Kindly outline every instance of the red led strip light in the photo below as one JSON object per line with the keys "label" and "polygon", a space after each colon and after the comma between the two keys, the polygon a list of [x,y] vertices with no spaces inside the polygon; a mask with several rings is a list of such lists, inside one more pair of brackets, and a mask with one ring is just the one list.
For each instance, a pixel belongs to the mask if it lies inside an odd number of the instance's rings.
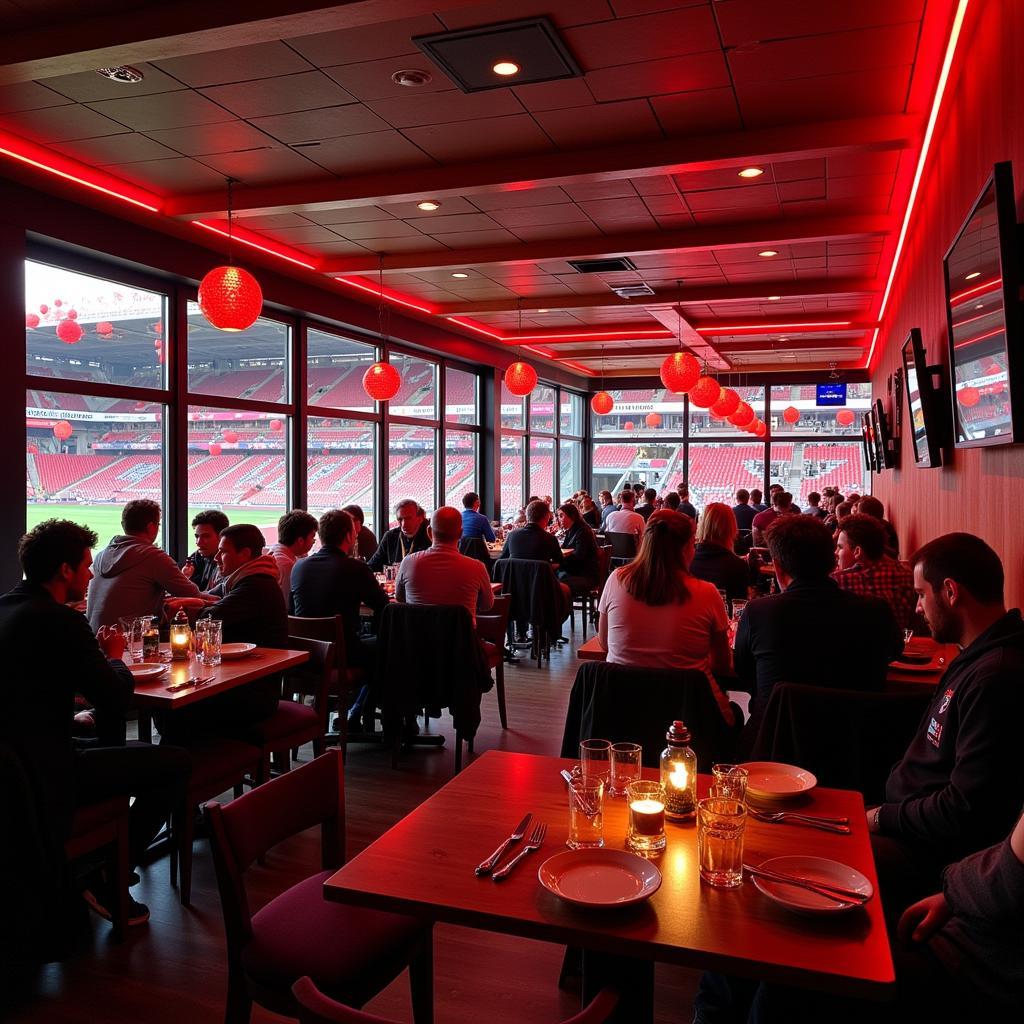
{"label": "red led strip light", "polygon": [[982,293],[989,290],[995,290],[995,288],[1002,285],[1003,278],[999,277],[951,296],[950,303],[955,304],[971,296]]}
{"label": "red led strip light", "polygon": [[279,249],[271,248],[265,244],[254,241],[248,236],[248,231],[240,233],[237,227],[233,227],[231,233],[217,226],[195,219],[192,224],[208,231],[271,255],[313,271],[318,269],[316,265],[308,262],[296,256],[292,256]]}
{"label": "red led strip light", "polygon": [[[416,303],[390,290],[384,290],[383,295],[385,301],[412,309],[430,315],[435,313],[434,309]],[[381,296],[381,288],[359,280],[339,277],[333,279],[337,282],[344,285],[372,295],[379,300]]]}

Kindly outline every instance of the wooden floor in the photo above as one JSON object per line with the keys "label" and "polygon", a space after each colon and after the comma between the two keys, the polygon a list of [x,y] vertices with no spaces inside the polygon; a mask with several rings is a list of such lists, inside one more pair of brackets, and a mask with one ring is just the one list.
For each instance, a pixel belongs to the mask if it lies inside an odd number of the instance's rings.
{"label": "wooden floor", "polygon": [[[205,841],[196,841],[192,908],[182,908],[169,884],[166,856],[141,870],[142,882],[132,892],[152,909],[150,923],[134,930],[122,946],[111,942],[109,925],[93,916],[91,931],[77,956],[64,964],[46,966],[16,987],[0,992],[0,1020],[53,1024],[129,1021],[211,1024],[222,1020],[226,977],[223,927],[210,853]],[[578,997],[557,987],[562,947],[446,925],[435,930],[435,1018],[438,1024],[478,1021],[485,1012],[489,1024],[557,1022],[579,1010]],[[452,750],[415,749],[397,772],[391,769],[389,753],[364,745],[349,749],[346,773],[348,855],[356,854],[451,777]],[[554,650],[542,669],[527,660],[506,668],[509,730],[501,731],[493,691],[483,699],[483,722],[475,744],[477,753],[490,749],[558,755],[566,705],[578,662],[571,646]],[[312,831],[280,845],[248,877],[253,905],[259,905],[285,887],[319,869],[319,833]],[[656,983],[656,1021],[688,1022],[696,973],[659,964]],[[366,1006],[369,1011],[400,1021],[412,1020],[405,975]],[[256,1008],[253,1021],[276,1021],[282,1019]]]}

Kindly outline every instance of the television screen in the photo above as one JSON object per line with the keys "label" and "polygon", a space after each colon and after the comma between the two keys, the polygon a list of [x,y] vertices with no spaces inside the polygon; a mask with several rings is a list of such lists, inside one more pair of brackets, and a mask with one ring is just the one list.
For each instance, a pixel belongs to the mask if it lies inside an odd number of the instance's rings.
{"label": "television screen", "polygon": [[1020,306],[1018,294],[1018,241],[1011,164],[997,163],[994,172],[944,258],[953,414],[954,438],[957,447],[1005,444],[1021,439],[1015,430],[1013,400],[1015,375],[1020,373],[1016,348],[1020,343]]}
{"label": "television screen", "polygon": [[875,437],[876,458],[880,470],[894,468],[896,464],[895,451],[890,423],[882,399],[878,397],[875,401],[875,407],[873,421]]}
{"label": "television screen", "polygon": [[873,472],[879,472],[884,468],[881,464],[878,457],[877,442],[877,434],[873,408],[863,414],[863,430],[868,450],[870,465]]}
{"label": "television screen", "polygon": [[863,453],[865,465],[865,469],[869,472],[874,471],[874,462],[871,445],[870,434],[870,429],[868,421],[868,415],[866,412],[862,417],[861,432]]}
{"label": "television screen", "polygon": [[847,383],[828,383],[816,385],[816,406],[823,407],[845,406],[847,402]]}
{"label": "television screen", "polygon": [[911,439],[916,464],[923,468],[933,468],[941,465],[941,459],[938,416],[941,411],[938,404],[940,400],[933,383],[933,377],[939,368],[928,366],[920,330],[913,327],[902,349],[902,357],[911,431]]}

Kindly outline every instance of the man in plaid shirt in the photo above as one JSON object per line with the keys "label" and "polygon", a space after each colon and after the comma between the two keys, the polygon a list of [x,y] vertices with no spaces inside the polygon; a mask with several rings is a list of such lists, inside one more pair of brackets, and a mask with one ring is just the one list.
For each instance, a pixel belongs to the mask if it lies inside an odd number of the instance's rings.
{"label": "man in plaid shirt", "polygon": [[912,628],[916,601],[912,571],[908,565],[885,554],[886,540],[884,527],[879,520],[867,515],[858,514],[845,519],[837,537],[838,570],[832,576],[841,588],[860,595],[882,598],[890,605],[901,629]]}

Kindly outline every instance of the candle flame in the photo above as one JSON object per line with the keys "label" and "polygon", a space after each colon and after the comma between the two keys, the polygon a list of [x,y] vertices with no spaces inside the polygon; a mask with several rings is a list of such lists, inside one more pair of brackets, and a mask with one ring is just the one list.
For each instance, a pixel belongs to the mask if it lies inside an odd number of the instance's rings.
{"label": "candle flame", "polygon": [[670,781],[675,788],[679,789],[683,789],[687,788],[688,782],[688,772],[685,765],[677,762],[673,764],[673,769],[670,775]]}

